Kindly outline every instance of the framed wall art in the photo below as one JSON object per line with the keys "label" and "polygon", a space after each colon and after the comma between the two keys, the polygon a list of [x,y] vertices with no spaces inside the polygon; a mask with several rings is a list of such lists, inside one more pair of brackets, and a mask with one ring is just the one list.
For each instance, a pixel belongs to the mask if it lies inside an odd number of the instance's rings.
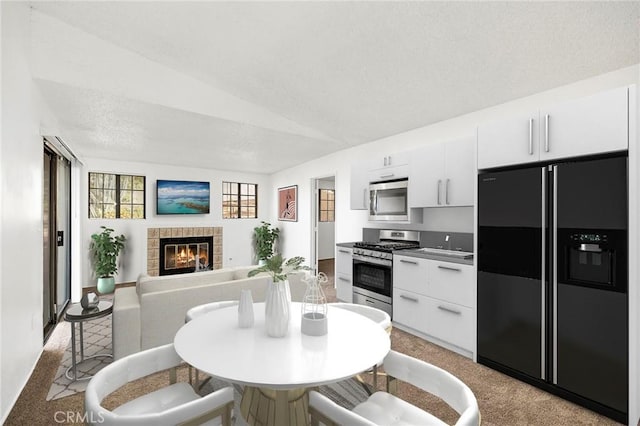
{"label": "framed wall art", "polygon": [[292,186],[284,187],[278,189],[278,220],[283,221],[297,221],[297,184]]}

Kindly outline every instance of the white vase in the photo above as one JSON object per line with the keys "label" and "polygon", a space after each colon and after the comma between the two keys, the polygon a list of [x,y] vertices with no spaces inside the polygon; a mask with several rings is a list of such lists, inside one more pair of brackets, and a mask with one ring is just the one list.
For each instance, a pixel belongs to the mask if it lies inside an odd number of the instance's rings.
{"label": "white vase", "polygon": [[254,326],[254,320],[253,301],[251,291],[252,290],[246,289],[241,290],[241,294],[238,307],[238,323],[240,328],[248,328]]}
{"label": "white vase", "polygon": [[267,334],[272,337],[284,337],[288,331],[290,316],[290,292],[287,290],[289,281],[269,282],[266,295],[265,304],[265,324]]}

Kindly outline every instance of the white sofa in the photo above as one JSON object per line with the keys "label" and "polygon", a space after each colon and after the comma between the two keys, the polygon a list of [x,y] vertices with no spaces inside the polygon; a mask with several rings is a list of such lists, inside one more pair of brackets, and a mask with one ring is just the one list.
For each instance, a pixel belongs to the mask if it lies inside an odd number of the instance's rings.
{"label": "white sofa", "polygon": [[[118,288],[114,296],[112,322],[113,350],[114,359],[119,359],[127,355],[172,342],[177,331],[183,325],[186,312],[192,307],[209,302],[225,300],[239,300],[242,289],[251,289],[254,302],[264,302],[269,275],[263,274],[248,279],[247,273],[257,266],[226,268],[189,274],[155,277],[144,275],[140,276],[135,287]],[[289,276],[292,301],[302,301],[306,287],[301,279],[305,273],[294,273]]]}

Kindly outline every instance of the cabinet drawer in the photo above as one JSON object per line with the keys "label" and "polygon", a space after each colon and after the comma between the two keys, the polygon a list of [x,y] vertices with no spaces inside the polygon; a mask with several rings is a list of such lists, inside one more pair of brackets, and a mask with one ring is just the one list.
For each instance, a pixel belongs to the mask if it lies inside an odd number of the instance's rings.
{"label": "cabinet drawer", "polygon": [[433,261],[429,261],[427,271],[427,295],[445,301],[470,307],[475,307],[473,266],[447,262]]}
{"label": "cabinet drawer", "polygon": [[351,274],[347,275],[339,273],[336,273],[335,281],[336,291],[336,296],[338,300],[345,302],[352,303],[353,292],[352,289],[352,278]]}
{"label": "cabinet drawer", "polygon": [[426,302],[428,306],[427,313],[427,334],[464,349],[471,351],[473,350],[474,334],[474,310],[466,307],[441,301],[435,299],[427,298]]}
{"label": "cabinet drawer", "polygon": [[343,247],[336,247],[336,253],[335,272],[351,276],[352,274],[352,249]]}
{"label": "cabinet drawer", "polygon": [[393,297],[393,321],[412,328],[423,333],[427,334],[427,317],[426,312],[428,308],[428,302],[426,297],[404,290],[395,290]]}
{"label": "cabinet drawer", "polygon": [[420,294],[426,294],[427,288],[427,276],[428,260],[405,256],[400,256],[394,255],[393,260],[393,283],[394,291],[396,288]]}

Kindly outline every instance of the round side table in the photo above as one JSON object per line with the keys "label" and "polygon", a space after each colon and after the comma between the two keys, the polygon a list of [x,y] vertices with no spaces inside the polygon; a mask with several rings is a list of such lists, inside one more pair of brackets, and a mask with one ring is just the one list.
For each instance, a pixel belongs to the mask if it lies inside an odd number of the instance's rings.
{"label": "round side table", "polygon": [[[94,308],[85,309],[78,303],[71,305],[64,315],[64,320],[70,322],[71,326],[72,356],[72,365],[66,370],[65,375],[69,380],[87,380],[94,376],[77,377],[77,365],[88,359],[103,357],[113,357],[113,354],[99,354],[84,358],[83,324],[84,322],[104,317],[110,315],[113,309],[113,304],[109,301],[99,301],[99,305]],[[75,336],[76,324],[79,324],[80,334],[80,361],[76,363],[76,341]],[[69,372],[72,371],[72,376]]]}

